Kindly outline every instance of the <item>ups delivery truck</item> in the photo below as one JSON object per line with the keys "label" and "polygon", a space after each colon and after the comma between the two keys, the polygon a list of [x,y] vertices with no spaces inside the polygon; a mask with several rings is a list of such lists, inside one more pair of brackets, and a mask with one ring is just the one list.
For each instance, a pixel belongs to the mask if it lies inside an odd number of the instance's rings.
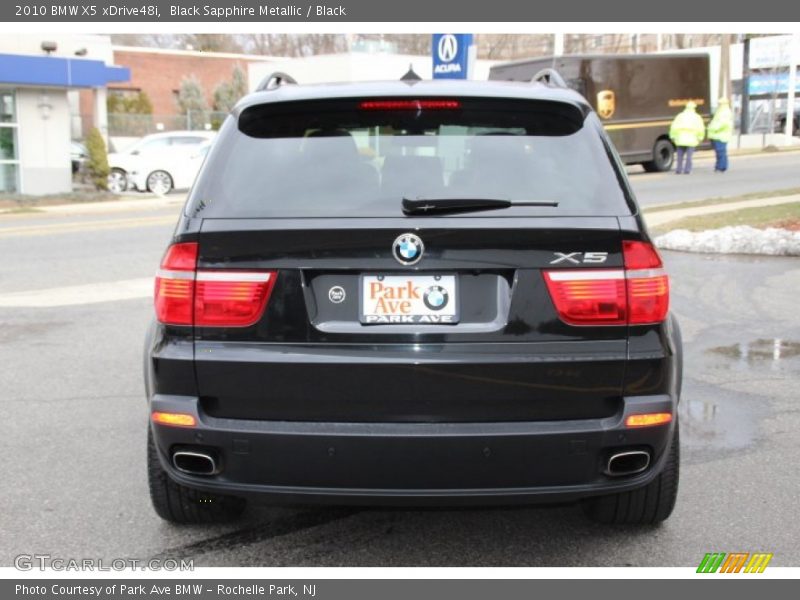
{"label": "ups delivery truck", "polygon": [[544,68],[554,68],[570,87],[582,94],[593,105],[625,164],[640,164],[648,171],[668,171],[672,166],[675,149],[668,137],[669,127],[674,117],[690,101],[696,102],[699,113],[708,121],[710,108],[710,75],[709,57],[705,54],[658,54],[654,55],[581,55],[550,57],[517,61],[494,65],[490,70],[489,80],[529,81]]}

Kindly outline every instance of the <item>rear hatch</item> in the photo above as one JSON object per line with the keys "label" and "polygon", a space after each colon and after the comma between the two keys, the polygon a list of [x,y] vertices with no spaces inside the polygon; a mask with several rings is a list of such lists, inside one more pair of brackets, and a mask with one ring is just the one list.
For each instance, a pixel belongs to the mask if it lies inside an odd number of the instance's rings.
{"label": "rear hatch", "polygon": [[[194,318],[196,374],[204,412],[216,418],[351,422],[444,422],[552,420],[607,417],[619,410],[628,327],[613,314],[577,325],[560,318],[546,273],[590,269],[611,271],[623,269],[622,242],[617,216],[631,213],[601,134],[579,105],[561,102],[449,97],[382,97],[255,104],[226,122],[189,200],[187,216],[203,219],[197,243],[197,297],[210,297],[206,320]],[[221,286],[265,273],[263,311],[238,322],[212,316]]]}

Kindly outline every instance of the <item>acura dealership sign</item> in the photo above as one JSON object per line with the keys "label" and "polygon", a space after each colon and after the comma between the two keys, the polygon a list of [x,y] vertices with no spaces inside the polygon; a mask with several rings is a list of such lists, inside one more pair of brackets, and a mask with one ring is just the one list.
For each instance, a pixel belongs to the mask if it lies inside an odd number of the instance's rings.
{"label": "acura dealership sign", "polygon": [[473,34],[458,34],[446,33],[444,34],[434,34],[432,43],[433,65],[433,75],[435,79],[441,78],[464,79],[469,78],[470,67],[474,59],[474,51],[472,43]]}

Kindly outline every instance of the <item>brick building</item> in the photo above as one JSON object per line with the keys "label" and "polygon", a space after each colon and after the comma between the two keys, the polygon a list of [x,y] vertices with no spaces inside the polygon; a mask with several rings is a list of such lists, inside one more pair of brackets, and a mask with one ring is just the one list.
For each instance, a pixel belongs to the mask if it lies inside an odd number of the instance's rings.
{"label": "brick building", "polygon": [[[154,117],[169,122],[169,118],[180,115],[176,100],[181,81],[186,77],[194,76],[201,83],[209,107],[213,107],[213,92],[220,83],[231,80],[234,69],[239,67],[247,77],[249,63],[270,63],[284,58],[239,54],[122,46],[114,45],[113,50],[114,63],[129,68],[131,75],[130,80],[124,83],[108,85],[108,94],[131,94],[144,91],[152,103]],[[91,120],[94,108],[90,94],[82,94],[80,100],[80,112],[84,120]]]}

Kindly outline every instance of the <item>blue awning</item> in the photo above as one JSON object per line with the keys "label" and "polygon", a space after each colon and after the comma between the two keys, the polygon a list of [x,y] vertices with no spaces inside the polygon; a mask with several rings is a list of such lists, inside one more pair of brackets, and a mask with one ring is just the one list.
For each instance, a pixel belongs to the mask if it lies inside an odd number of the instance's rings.
{"label": "blue awning", "polygon": [[112,65],[106,65],[103,61],[44,56],[9,54],[0,54],[0,83],[21,85],[76,88],[83,87],[103,87],[110,83],[126,82],[130,80],[131,74],[129,68]]}

